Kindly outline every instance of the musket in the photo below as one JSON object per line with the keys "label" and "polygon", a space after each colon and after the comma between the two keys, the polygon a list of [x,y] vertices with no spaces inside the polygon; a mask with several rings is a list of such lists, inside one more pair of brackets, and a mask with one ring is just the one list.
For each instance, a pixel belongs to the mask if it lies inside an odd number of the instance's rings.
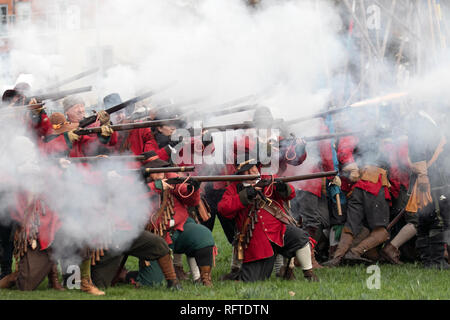
{"label": "musket", "polygon": [[[220,125],[204,126],[202,128],[198,128],[199,130],[205,132],[203,131],[215,130],[219,131],[234,130],[238,130],[243,129],[241,130],[256,128],[255,122],[251,121],[245,121],[241,123],[240,123],[224,125]],[[283,121],[280,119],[276,119],[272,122],[271,126],[277,125]],[[192,136],[196,133],[195,128],[192,127],[188,129]]]}
{"label": "musket", "polygon": [[62,99],[70,95],[72,95],[80,93],[92,91],[92,86],[85,86],[87,87],[83,87],[74,89],[59,91],[48,93],[47,93],[36,95],[29,97],[29,100],[33,99],[33,98],[39,101],[50,100],[54,100],[54,101]]}
{"label": "musket", "polygon": [[122,258],[119,266],[114,277],[113,278],[111,282],[111,285],[112,287],[116,285],[120,278],[120,275],[125,266],[126,262],[128,258],[128,254],[125,254]]}
{"label": "musket", "polygon": [[24,112],[31,111],[37,109],[44,108],[42,107],[46,104],[41,102],[42,103],[38,103],[21,106],[8,107],[1,109],[0,110],[0,115],[4,114],[8,114],[18,112]]}
{"label": "musket", "polygon": [[[134,98],[128,100],[124,102],[120,103],[105,110],[108,114],[112,114],[113,113],[121,110],[125,108],[130,105],[134,104],[151,96],[155,95],[157,93],[154,91],[148,91]],[[79,124],[79,128],[83,128],[97,121],[97,115],[92,115],[81,120]],[[159,91],[163,90],[169,86],[165,87]]]}
{"label": "musket", "polygon": [[203,100],[204,99],[194,99],[188,101],[172,104],[168,104],[148,109],[146,111],[133,113],[128,119],[129,120],[142,120],[147,121],[152,119],[149,116],[151,112],[157,112],[163,109],[171,110],[176,111],[180,111],[180,114],[186,114],[185,109],[193,110],[192,109],[192,105],[194,105]]}
{"label": "musket", "polygon": [[212,130],[223,131],[232,130],[249,129],[254,128],[254,124],[251,122],[245,122],[241,123],[224,125],[215,125],[206,127],[196,128],[192,127],[188,129],[187,129],[192,136],[194,136],[197,132],[198,130],[198,133]]}
{"label": "musket", "polygon": [[75,81],[83,78],[92,74],[94,74],[101,70],[100,69],[99,67],[96,67],[80,73],[60,81],[58,81],[46,87],[44,90],[49,90],[53,89],[58,88],[64,85]]}
{"label": "musket", "polygon": [[400,93],[395,93],[379,97],[377,97],[356,102],[350,105],[336,108],[323,112],[321,112],[287,121],[283,122],[288,126],[301,122],[317,118],[323,118],[327,116],[327,115],[331,115],[347,111],[357,107],[361,107],[376,104],[383,102],[401,98],[406,96],[409,94],[406,92],[398,92]]}
{"label": "musket", "polygon": [[221,175],[217,176],[196,176],[180,177],[170,178],[166,180],[166,183],[171,184],[180,184],[184,182],[189,177],[188,181],[190,180],[194,180],[200,182],[211,182],[226,181],[231,182],[236,181],[240,181],[255,180],[260,178],[260,175]]}
{"label": "musket", "polygon": [[251,104],[253,105],[236,106],[238,107],[227,108],[224,110],[217,111],[205,114],[207,115],[205,116],[220,116],[235,113],[243,112],[257,109],[260,106],[256,104]]}
{"label": "musket", "polygon": [[[143,128],[163,126],[164,125],[175,125],[183,122],[179,119],[168,119],[166,120],[159,120],[142,122],[130,123],[114,125],[108,126],[115,131],[121,131],[137,129]],[[102,127],[93,127],[91,128],[81,128],[74,131],[75,134],[80,135],[87,135],[95,133],[102,133]]]}
{"label": "musket", "polygon": [[401,219],[405,212],[406,207],[404,208],[402,208],[395,218],[392,220],[386,228],[388,232],[400,219]]}
{"label": "musket", "polygon": [[180,172],[191,172],[195,170],[195,166],[183,166],[179,167],[164,167],[150,168],[130,169],[126,169],[123,171],[130,172],[139,172],[141,173],[143,177],[147,177],[151,174],[155,173],[159,173]]}
{"label": "musket", "polygon": [[321,135],[305,137],[302,137],[303,140],[307,142],[310,142],[323,140],[341,137],[344,136],[353,135],[363,132],[361,131],[353,131],[351,132],[339,132],[331,134]]}
{"label": "musket", "polygon": [[75,157],[67,158],[70,162],[77,163],[83,163],[94,162],[103,160],[120,161],[142,161],[146,159],[147,158],[143,155],[130,155],[118,156],[98,155],[100,156],[80,157]]}
{"label": "musket", "polygon": [[336,176],[338,173],[338,171],[329,171],[325,172],[320,172],[302,175],[291,176],[283,177],[279,177],[272,179],[261,179],[261,180],[257,182],[256,187],[263,187],[268,185],[272,183],[281,182],[289,182],[305,180],[313,179],[318,178]]}

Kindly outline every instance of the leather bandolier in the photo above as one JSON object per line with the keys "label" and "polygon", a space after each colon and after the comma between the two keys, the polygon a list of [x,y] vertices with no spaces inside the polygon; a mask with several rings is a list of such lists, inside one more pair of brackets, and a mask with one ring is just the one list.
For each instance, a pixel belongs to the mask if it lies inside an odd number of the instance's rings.
{"label": "leather bandolier", "polygon": [[[37,211],[38,200],[34,199],[30,203],[25,210],[25,211],[23,220],[17,228],[14,235],[14,250],[13,255],[15,260],[19,261],[20,258],[24,256],[28,249],[28,245],[30,245],[33,251],[37,248],[37,244],[39,231],[40,221],[40,215],[38,209]],[[43,215],[45,215],[45,209],[42,205]]]}
{"label": "leather bandolier", "polygon": [[288,208],[283,208],[287,211],[283,211],[280,207],[276,205],[276,201],[270,199],[262,196],[258,195],[255,200],[249,212],[247,217],[244,221],[243,225],[241,229],[235,236],[233,243],[234,250],[233,254],[238,257],[236,258],[241,261],[244,259],[244,249],[248,249],[247,248],[253,235],[254,228],[256,223],[258,223],[258,216],[257,214],[259,210],[264,209],[284,224],[289,225],[297,226],[297,222],[295,220],[290,214]]}
{"label": "leather bandolier", "polygon": [[85,253],[84,253],[86,257],[91,259],[91,266],[95,266],[97,261],[98,263],[103,255],[104,257],[104,251],[109,250],[109,246],[112,242],[113,226],[109,223],[108,222],[107,231],[107,232],[103,234],[102,235],[101,239],[99,239],[95,248],[85,248]]}
{"label": "leather bandolier", "polygon": [[208,221],[211,217],[211,213],[210,215],[211,210],[209,205],[203,195],[202,195],[200,199],[199,205],[195,206],[188,207],[188,212],[191,217],[195,220],[195,222],[199,224]]}
{"label": "leather bandolier", "polygon": [[162,194],[162,198],[161,202],[160,207],[156,213],[151,217],[145,229],[152,232],[157,235],[164,237],[167,231],[167,226],[169,222],[173,218],[175,214],[174,207],[174,200],[172,195],[169,190],[164,190]]}

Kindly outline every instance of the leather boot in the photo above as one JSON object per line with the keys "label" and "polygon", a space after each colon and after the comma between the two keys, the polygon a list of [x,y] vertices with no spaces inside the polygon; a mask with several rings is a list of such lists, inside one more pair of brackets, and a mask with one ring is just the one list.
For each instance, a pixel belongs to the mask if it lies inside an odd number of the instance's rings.
{"label": "leather boot", "polygon": [[276,277],[278,277],[282,278],[286,280],[295,280],[296,278],[294,272],[294,268],[290,268],[289,266],[283,265],[280,269],[278,273],[276,273]]}
{"label": "leather boot", "polygon": [[[317,228],[309,227],[308,226],[307,231],[312,238],[318,243],[320,236],[317,235]],[[318,269],[323,268],[317,261],[315,257],[315,250],[313,249],[311,249],[311,260],[313,268],[314,269]]]}
{"label": "leather boot", "polygon": [[54,263],[48,275],[48,284],[49,288],[56,289],[54,290],[61,291],[65,291],[65,290],[59,281],[58,276],[58,272],[56,263]]}
{"label": "leather boot", "polygon": [[229,280],[237,280],[239,275],[239,270],[241,269],[237,267],[233,267],[231,270],[231,272],[222,276],[221,279],[222,281]]}
{"label": "leather boot", "polygon": [[400,265],[404,264],[399,260],[400,255],[400,251],[394,246],[390,243],[386,245],[385,245],[383,249],[381,250],[380,254],[384,259],[393,264]]}
{"label": "leather boot", "polygon": [[365,252],[362,256],[364,258],[366,258],[374,262],[381,260],[381,257],[378,251],[378,246],[373,248]]}
{"label": "leather boot", "polygon": [[444,258],[445,246],[444,232],[441,232],[429,237],[430,261],[430,267],[433,268],[448,270],[450,266],[448,264],[447,259]]}
{"label": "leather boot", "polygon": [[429,240],[427,236],[422,235],[418,235],[416,242],[416,248],[419,254],[420,261],[421,261],[424,267],[429,267],[431,254],[430,253],[430,246],[428,242]]}
{"label": "leather boot", "polygon": [[90,277],[83,277],[81,280],[81,285],[80,287],[81,291],[86,292],[86,293],[98,296],[105,295],[105,292],[102,291],[97,288],[93,283]]}
{"label": "leather boot", "polygon": [[182,265],[174,265],[174,269],[176,274],[177,279],[182,280],[188,280],[188,275],[184,270]]}
{"label": "leather boot", "polygon": [[12,273],[11,266],[11,264],[6,263],[2,263],[1,266],[1,270],[0,279],[1,279],[8,275]]}
{"label": "leather boot", "polygon": [[313,269],[308,269],[310,270],[303,270],[304,275],[305,279],[306,279],[311,282],[319,282],[319,278],[317,277],[313,271]]}
{"label": "leather boot", "polygon": [[181,288],[181,285],[178,280],[176,274],[170,254],[167,254],[157,260],[167,282],[167,288],[178,290],[182,289]]}
{"label": "leather boot", "polygon": [[213,285],[211,277],[211,266],[199,266],[200,273],[200,277],[203,284],[204,285],[208,287],[212,287]]}
{"label": "leather boot", "polygon": [[7,275],[0,280],[0,289],[8,289],[13,287],[16,283],[16,281],[18,277],[18,271],[17,271]]}
{"label": "leather boot", "polygon": [[372,262],[371,260],[367,259],[361,257],[362,254],[384,242],[388,239],[389,235],[387,231],[384,227],[378,227],[373,230],[366,239],[362,240],[358,245],[345,254],[344,259],[351,263],[364,263],[371,264]]}
{"label": "leather boot", "polygon": [[447,242],[447,263],[450,263],[450,247]]}
{"label": "leather boot", "polygon": [[329,252],[328,252],[329,254],[328,259],[331,260],[333,258],[337,248],[337,245],[333,245],[335,246],[330,246],[329,248]]}
{"label": "leather boot", "polygon": [[335,267],[339,265],[340,265],[342,259],[345,254],[349,249],[352,243],[354,238],[350,230],[346,227],[344,227],[342,231],[341,237],[338,245],[334,254],[334,258],[322,264],[323,266],[330,267]]}
{"label": "leather boot", "polygon": [[320,269],[324,267],[318,263],[315,257],[315,251],[313,248],[311,251],[311,260],[313,268],[314,269]]}

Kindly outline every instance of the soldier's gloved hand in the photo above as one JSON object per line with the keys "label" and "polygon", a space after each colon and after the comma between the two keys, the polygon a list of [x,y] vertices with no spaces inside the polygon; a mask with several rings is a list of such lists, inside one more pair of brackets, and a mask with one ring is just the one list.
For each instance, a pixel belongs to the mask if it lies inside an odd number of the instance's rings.
{"label": "soldier's gloved hand", "polygon": [[208,130],[204,130],[202,133],[202,138],[203,146],[206,147],[212,143],[213,142],[213,138],[211,134]]}
{"label": "soldier's gloved hand", "polygon": [[178,140],[176,139],[172,139],[172,137],[170,137],[169,145],[173,148],[174,147],[183,141],[183,136],[179,136]]}
{"label": "soldier's gloved hand", "polygon": [[256,197],[257,193],[256,189],[253,187],[247,187],[245,188],[239,192],[239,197],[243,205],[247,205],[251,203]]}
{"label": "soldier's gloved hand", "polygon": [[80,138],[81,137],[73,132],[75,132],[75,128],[74,130],[67,132],[67,136],[70,142],[73,143],[74,141],[78,141]]}
{"label": "soldier's gloved hand", "polygon": [[[199,190],[200,186],[200,182],[196,180],[189,179],[187,182],[189,185],[189,186],[194,188],[194,192],[195,191]],[[192,191],[192,190],[193,189],[189,190]]]}
{"label": "soldier's gloved hand", "polygon": [[59,164],[62,169],[66,169],[70,166],[71,162],[70,160],[64,158],[60,158],[59,160]]}
{"label": "soldier's gloved hand", "polygon": [[335,176],[333,180],[329,183],[332,185],[335,185],[339,187],[341,187],[342,183],[340,178],[339,176]]}
{"label": "soldier's gloved hand", "polygon": [[287,193],[288,189],[288,184],[282,181],[277,181],[275,184],[275,190],[280,193]]}
{"label": "soldier's gloved hand", "polygon": [[[31,110],[31,114],[34,116],[39,116],[43,109],[42,105],[41,107],[38,107]],[[33,105],[38,104],[37,100],[34,98],[30,100],[28,104],[31,105]]]}
{"label": "soldier's gloved hand", "polygon": [[111,136],[114,132],[114,131],[110,126],[106,125],[102,125],[101,128],[101,135],[105,137],[107,137]]}
{"label": "soldier's gloved hand", "polygon": [[99,120],[102,127],[103,126],[109,124],[110,120],[110,115],[104,110],[102,110],[97,113],[97,120]]}

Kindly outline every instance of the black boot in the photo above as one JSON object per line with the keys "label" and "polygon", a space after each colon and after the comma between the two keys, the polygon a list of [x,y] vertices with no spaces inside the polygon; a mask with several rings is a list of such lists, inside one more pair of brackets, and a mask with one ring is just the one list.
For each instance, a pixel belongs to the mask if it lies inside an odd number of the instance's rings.
{"label": "black boot", "polygon": [[440,230],[440,232],[429,238],[428,242],[429,246],[430,261],[429,266],[430,268],[445,269],[449,269],[449,266],[445,258],[445,245],[444,232]]}
{"label": "black boot", "polygon": [[428,243],[428,237],[424,236],[425,235],[421,235],[417,237],[416,244],[416,248],[418,252],[420,259],[420,260],[425,268],[429,267],[431,264],[431,259],[430,261],[431,256],[430,251],[430,247]]}

